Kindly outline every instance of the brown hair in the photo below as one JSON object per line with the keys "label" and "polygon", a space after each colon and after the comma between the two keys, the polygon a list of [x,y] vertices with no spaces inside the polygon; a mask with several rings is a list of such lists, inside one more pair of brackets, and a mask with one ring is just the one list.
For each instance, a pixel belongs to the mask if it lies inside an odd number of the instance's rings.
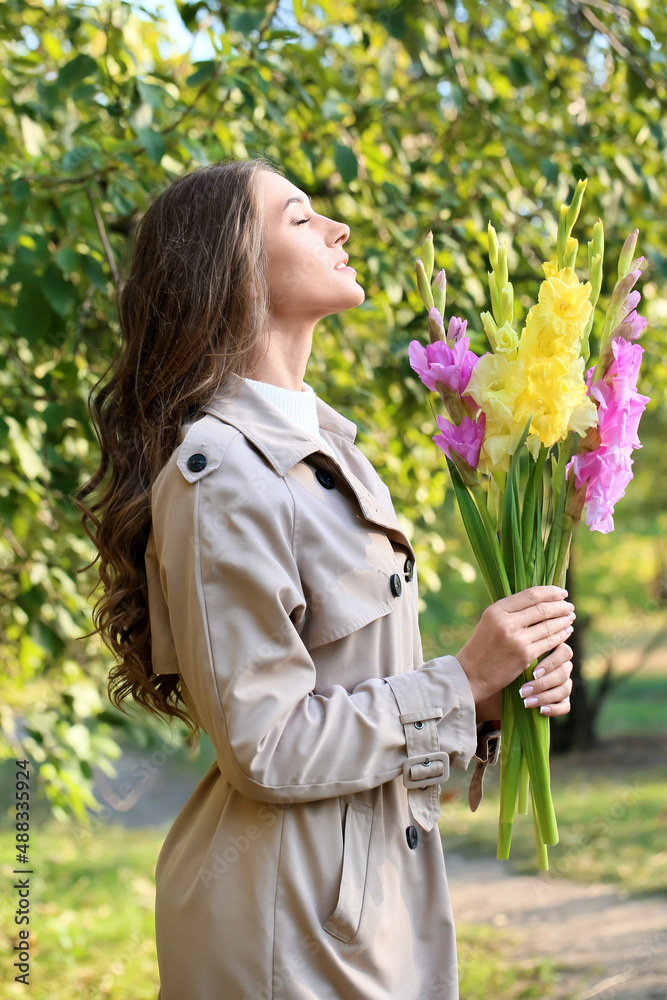
{"label": "brown hair", "polygon": [[281,172],[264,157],[227,161],[186,172],[155,197],[131,233],[116,299],[121,338],[114,359],[92,388],[87,407],[102,451],[97,472],[70,496],[81,511],[84,530],[98,551],[100,582],[104,588],[92,611],[94,629],[108,648],[120,659],[109,672],[108,691],[111,702],[127,715],[122,701],[129,696],[158,718],[161,713],[184,720],[195,742],[198,732],[180,693],[180,674],[152,675],[151,642],[144,555],[151,525],[151,488],[176,445],[181,422],[192,420],[213,395],[224,390],[232,372],[244,378],[251,370],[267,330],[268,300],[263,251],[263,206],[257,176],[260,169]]}

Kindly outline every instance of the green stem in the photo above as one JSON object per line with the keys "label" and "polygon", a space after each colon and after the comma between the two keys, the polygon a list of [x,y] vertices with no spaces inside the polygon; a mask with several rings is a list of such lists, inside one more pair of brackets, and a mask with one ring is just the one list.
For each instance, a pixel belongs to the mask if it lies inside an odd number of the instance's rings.
{"label": "green stem", "polygon": [[529,783],[529,775],[525,754],[522,759],[521,767],[519,776],[518,793],[518,803],[517,810],[520,815],[527,815],[528,809]]}
{"label": "green stem", "polygon": [[522,681],[515,682],[509,686],[511,693],[515,724],[519,732],[522,747],[527,760],[531,786],[536,806],[542,839],[547,844],[558,844],[558,829],[551,795],[548,756],[545,750],[532,709],[526,709],[518,692]]}
{"label": "green stem", "polygon": [[519,738],[514,722],[514,713],[510,691],[506,688],[501,693],[501,728],[502,732],[500,766],[500,799],[497,856],[498,860],[507,860],[509,856],[520,768],[523,755]]}
{"label": "green stem", "polygon": [[541,837],[540,829],[538,821],[534,796],[531,788],[531,798],[535,835],[536,846],[538,862],[538,870],[545,871],[549,870],[548,849]]}
{"label": "green stem", "polygon": [[493,549],[498,565],[502,580],[505,596],[509,596],[512,592],[502,557],[500,546],[496,532],[496,527],[488,509],[483,492],[478,482],[470,488],[481,517],[490,543]]}

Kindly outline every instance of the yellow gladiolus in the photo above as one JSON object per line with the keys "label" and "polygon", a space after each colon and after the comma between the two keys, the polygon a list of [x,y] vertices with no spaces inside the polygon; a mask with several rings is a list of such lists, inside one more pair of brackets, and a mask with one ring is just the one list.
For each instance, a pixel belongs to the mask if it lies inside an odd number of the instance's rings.
{"label": "yellow gladiolus", "polygon": [[508,321],[501,326],[497,330],[495,338],[494,351],[499,354],[507,355],[512,353],[519,346],[519,336]]}
{"label": "yellow gladiolus", "polygon": [[596,409],[586,395],[583,360],[580,356],[581,340],[591,313],[590,282],[580,283],[571,267],[558,268],[555,260],[544,263],[545,278],[540,287],[538,301],[529,311],[520,340],[509,324],[504,324],[494,335],[494,354],[484,354],[473,371],[467,392],[486,414],[486,425],[479,466],[481,471],[506,470],[520,434],[532,413],[527,448],[536,456],[541,443],[548,447],[565,438],[569,431],[583,432],[596,421]]}

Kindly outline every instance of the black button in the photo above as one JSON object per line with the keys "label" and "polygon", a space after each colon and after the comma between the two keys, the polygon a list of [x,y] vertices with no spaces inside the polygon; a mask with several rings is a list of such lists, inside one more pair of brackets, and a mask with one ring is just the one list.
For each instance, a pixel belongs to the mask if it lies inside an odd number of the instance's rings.
{"label": "black button", "polygon": [[413,560],[408,556],[405,561],[404,568],[405,577],[406,581],[412,580],[413,574],[414,564]]}
{"label": "black button", "polygon": [[200,472],[206,467],[207,463],[206,457],[203,454],[197,453],[190,456],[187,461],[188,468],[193,472]]}
{"label": "black button", "polygon": [[402,591],[402,586],[399,574],[395,573],[390,577],[390,585],[392,592],[395,596],[400,596]]}
{"label": "black button", "polygon": [[335,478],[329,471],[323,468],[318,468],[316,472],[316,478],[324,488],[331,489],[335,487]]}
{"label": "black button", "polygon": [[409,848],[413,850],[417,848],[418,842],[418,833],[415,826],[410,825],[406,830],[406,837]]}

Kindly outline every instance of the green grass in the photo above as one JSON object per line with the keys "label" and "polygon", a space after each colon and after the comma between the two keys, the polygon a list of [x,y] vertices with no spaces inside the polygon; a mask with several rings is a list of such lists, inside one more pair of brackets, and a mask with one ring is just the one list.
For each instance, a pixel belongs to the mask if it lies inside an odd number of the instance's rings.
{"label": "green grass", "polygon": [[[52,820],[34,832],[29,868],[35,869],[31,884],[31,969],[29,994],[37,1000],[100,1000],[156,1000],[158,977],[154,937],[154,867],[164,835],[154,830],[121,830],[109,825],[87,837]],[[13,890],[6,891],[0,901],[0,946],[5,957],[15,944],[13,913],[16,902]],[[4,998],[27,996],[26,987],[13,981],[14,971],[5,960],[0,975]],[[7,888],[13,884],[13,859],[8,860],[9,832],[3,827],[2,879]]]}
{"label": "green grass", "polygon": [[[31,939],[32,954],[30,996],[36,1000],[156,1000],[158,975],[154,938],[154,867],[166,830],[123,830],[107,825],[90,837],[76,835],[52,819],[35,834],[31,863],[33,869]],[[477,1000],[491,996],[496,1000],[528,1000],[539,997],[548,1000],[557,973],[548,961],[528,963],[507,959],[513,943],[511,935],[494,928],[463,925],[457,928],[462,998]],[[11,952],[14,898],[6,892],[0,902],[0,946],[5,956]],[[13,982],[13,971],[6,960],[0,974],[3,998],[25,997],[25,987]],[[2,864],[4,885],[12,885],[11,863]]]}
{"label": "green grass", "polygon": [[514,944],[512,935],[497,928],[483,925],[459,924],[457,928],[457,943],[461,1000],[531,1000],[535,998],[550,1000],[558,980],[558,969],[550,959],[544,959],[513,961],[508,955]]}
{"label": "green grass", "polygon": [[[629,893],[667,893],[667,854],[664,835],[667,818],[665,767],[636,768],[607,773],[596,773],[595,764],[589,770],[581,761],[575,766],[566,757],[552,761],[552,791],[560,835],[559,844],[549,848],[550,878],[567,877],[587,884],[595,882],[621,884]],[[453,780],[461,797],[458,801],[444,804],[440,827],[446,852],[456,852],[469,857],[496,857],[498,810],[498,774],[496,768],[487,770],[484,798],[476,814],[470,812],[467,802],[467,774]],[[532,815],[515,816],[510,862],[497,862],[520,874],[537,872]]]}
{"label": "green grass", "polygon": [[[601,709],[596,729],[606,738],[627,734],[641,734],[665,732],[665,705],[667,705],[667,675],[645,674],[640,673],[624,682],[606,698]],[[593,681],[590,685],[594,688],[597,682]]]}

